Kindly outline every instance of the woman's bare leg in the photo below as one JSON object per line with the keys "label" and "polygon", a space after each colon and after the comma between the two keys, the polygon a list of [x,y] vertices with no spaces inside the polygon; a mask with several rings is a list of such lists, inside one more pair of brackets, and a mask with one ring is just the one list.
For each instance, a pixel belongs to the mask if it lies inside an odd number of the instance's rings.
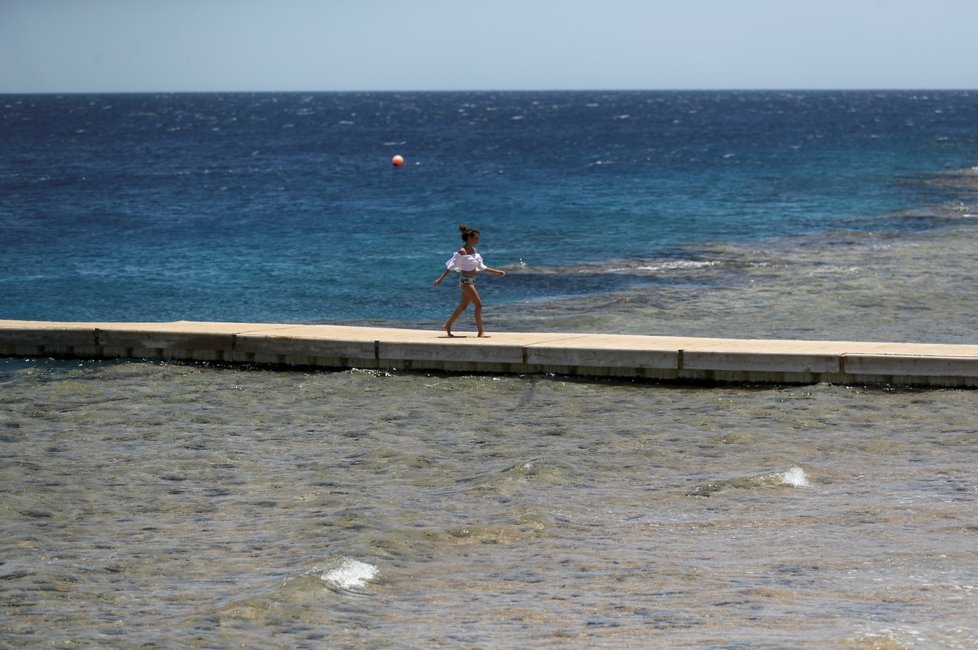
{"label": "woman's bare leg", "polygon": [[444,328],[449,338],[454,336],[451,331],[451,327],[458,318],[465,310],[471,301],[471,299],[467,293],[465,287],[462,288],[462,298],[460,304],[453,313],[444,325]]}
{"label": "woman's bare leg", "polygon": [[471,300],[474,305],[474,312],[477,331],[479,337],[488,338],[488,336],[484,332],[482,317],[482,305],[481,298],[474,286],[470,286],[471,292]]}

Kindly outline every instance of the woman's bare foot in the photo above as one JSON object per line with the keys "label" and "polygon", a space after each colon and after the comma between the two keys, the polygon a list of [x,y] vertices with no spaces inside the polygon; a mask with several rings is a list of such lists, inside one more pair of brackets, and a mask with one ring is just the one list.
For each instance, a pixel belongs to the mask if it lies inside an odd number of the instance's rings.
{"label": "woman's bare foot", "polygon": [[490,335],[481,332],[477,334],[479,338],[490,338]]}
{"label": "woman's bare foot", "polygon": [[448,337],[452,337],[456,336],[451,332],[451,325],[447,323],[443,325],[443,328],[446,332]]}

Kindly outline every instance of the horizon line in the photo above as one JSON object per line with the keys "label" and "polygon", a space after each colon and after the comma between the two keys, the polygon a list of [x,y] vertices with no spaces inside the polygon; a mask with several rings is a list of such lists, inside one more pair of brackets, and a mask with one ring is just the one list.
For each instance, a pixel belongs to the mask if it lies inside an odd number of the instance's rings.
{"label": "horizon line", "polygon": [[693,93],[756,92],[812,93],[819,92],[874,92],[881,93],[914,92],[977,92],[978,88],[958,87],[815,87],[756,87],[728,88],[692,87],[688,88],[555,88],[521,89],[490,88],[482,89],[363,89],[301,90],[253,89],[231,90],[58,90],[14,91],[0,90],[0,96],[21,95],[145,95],[206,94],[386,94],[419,93],[431,94],[502,93],[650,93],[658,92],[667,93],[689,92]]}

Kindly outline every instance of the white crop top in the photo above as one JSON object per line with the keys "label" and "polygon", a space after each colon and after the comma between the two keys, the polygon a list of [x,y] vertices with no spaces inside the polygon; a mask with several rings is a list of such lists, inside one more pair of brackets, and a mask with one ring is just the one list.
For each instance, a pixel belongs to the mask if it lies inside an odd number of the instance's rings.
{"label": "white crop top", "polygon": [[483,262],[481,255],[477,253],[470,255],[460,254],[459,252],[455,252],[451,259],[446,262],[446,267],[450,270],[461,272],[462,271],[469,272],[485,270],[487,268]]}

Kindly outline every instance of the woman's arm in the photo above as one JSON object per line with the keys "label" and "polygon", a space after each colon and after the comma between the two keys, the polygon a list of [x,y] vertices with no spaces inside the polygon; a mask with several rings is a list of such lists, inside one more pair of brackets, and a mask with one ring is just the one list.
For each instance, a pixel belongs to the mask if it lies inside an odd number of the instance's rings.
{"label": "woman's arm", "polygon": [[484,267],[484,271],[495,274],[496,275],[501,277],[505,275],[505,271],[499,270],[492,268],[488,267]]}
{"label": "woman's arm", "polygon": [[439,285],[444,279],[448,274],[452,272],[450,269],[446,269],[439,278],[434,281],[434,285]]}

